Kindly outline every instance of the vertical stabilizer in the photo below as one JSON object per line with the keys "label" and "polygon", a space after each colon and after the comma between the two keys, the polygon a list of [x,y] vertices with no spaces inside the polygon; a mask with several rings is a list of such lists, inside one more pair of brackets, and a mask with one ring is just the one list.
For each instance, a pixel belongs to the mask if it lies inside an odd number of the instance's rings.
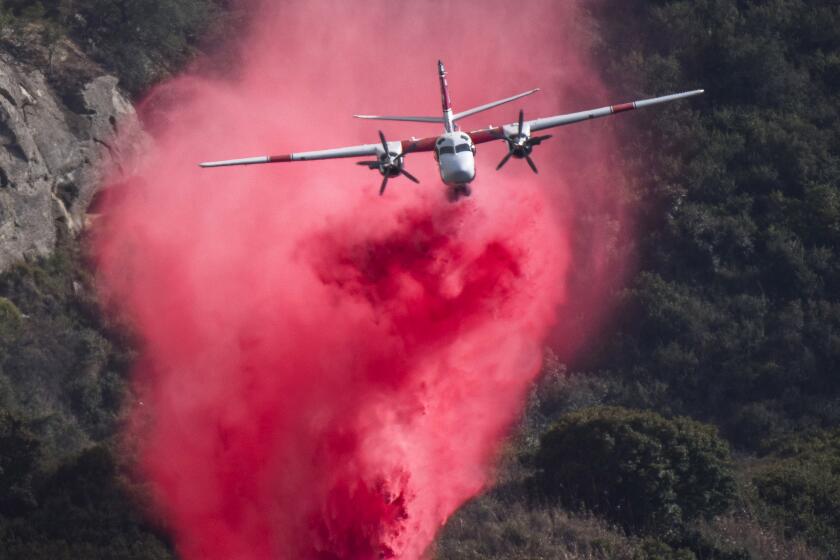
{"label": "vertical stabilizer", "polygon": [[438,65],[441,93],[444,125],[447,132],[451,132],[454,131],[454,124],[453,115],[446,77],[446,71],[442,61],[438,60]]}

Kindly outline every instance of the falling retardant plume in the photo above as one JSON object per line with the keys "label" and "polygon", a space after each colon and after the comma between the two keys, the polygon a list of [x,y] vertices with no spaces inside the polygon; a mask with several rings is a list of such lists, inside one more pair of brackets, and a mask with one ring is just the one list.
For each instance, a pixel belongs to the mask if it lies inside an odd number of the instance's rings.
{"label": "falling retardant plume", "polygon": [[[218,51],[227,53],[157,87],[139,108],[152,144],[133,164],[136,174],[112,178],[123,195],[110,199],[96,235],[102,296],[115,312],[128,317],[141,342],[124,440],[137,455],[137,472],[152,489],[153,513],[162,519],[183,559],[423,559],[440,527],[458,507],[492,483],[493,463],[540,369],[544,345],[565,312],[595,318],[607,277],[618,272],[603,263],[615,228],[580,217],[610,206],[609,192],[621,181],[609,164],[612,128],[591,122],[565,128],[533,153],[540,175],[514,159],[499,173],[493,169],[507,150],[502,143],[479,145],[473,196],[450,204],[431,153],[408,155],[405,166],[422,184],[392,178],[384,197],[378,197],[379,174],[345,160],[199,170],[197,162],[376,142],[380,126],[389,140],[438,135],[439,125],[361,122],[350,118],[355,113],[436,115],[440,111],[435,61],[446,62],[455,111],[539,86],[540,94],[460,123],[467,130],[513,122],[522,106],[528,119],[610,103],[589,56],[590,28],[575,2],[350,2],[317,0],[241,4],[254,18]],[[556,337],[574,342],[588,319],[578,318]],[[592,276],[570,283],[578,267]]]}

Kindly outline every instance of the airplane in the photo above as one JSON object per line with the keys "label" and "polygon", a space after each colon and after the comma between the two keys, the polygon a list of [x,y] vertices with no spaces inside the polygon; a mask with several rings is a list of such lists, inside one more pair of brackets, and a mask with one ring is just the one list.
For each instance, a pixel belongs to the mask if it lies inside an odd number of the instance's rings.
{"label": "airplane", "polygon": [[534,147],[549,139],[551,135],[532,136],[535,132],[703,94],[702,89],[603,107],[596,109],[530,120],[525,120],[522,109],[516,123],[466,132],[461,131],[456,123],[462,119],[517,100],[538,92],[539,88],[453,114],[444,64],[439,59],[438,70],[443,113],[440,117],[353,115],[361,119],[443,124],[444,133],[438,136],[388,142],[380,129],[378,143],[322,150],[201,163],[202,168],[373,156],[373,160],[356,162],[357,164],[379,172],[383,177],[379,192],[380,196],[385,192],[389,179],[402,175],[412,182],[420,182],[403,167],[406,155],[423,152],[434,152],[442,181],[448,188],[448,199],[453,202],[471,194],[471,184],[476,177],[475,163],[476,145],[498,140],[507,143],[508,152],[496,167],[497,172],[512,158],[525,160],[535,174],[538,170],[530,155]]}

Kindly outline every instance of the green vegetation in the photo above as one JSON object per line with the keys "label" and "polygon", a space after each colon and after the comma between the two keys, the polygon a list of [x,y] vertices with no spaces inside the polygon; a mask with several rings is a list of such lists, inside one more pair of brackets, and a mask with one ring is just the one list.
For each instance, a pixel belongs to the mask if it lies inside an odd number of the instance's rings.
{"label": "green vegetation", "polygon": [[79,249],[67,240],[55,254],[39,263],[22,263],[0,276],[0,379],[0,406],[18,415],[38,421],[39,431],[48,447],[48,455],[52,456],[65,450],[76,451],[91,441],[100,441],[114,432],[124,389],[124,380],[133,354],[121,334],[103,323],[91,287],[91,279],[82,264]]}
{"label": "green vegetation", "polygon": [[[517,443],[518,453],[539,458],[550,477],[545,480],[564,508],[582,509],[619,523],[630,531],[627,546],[639,558],[840,558],[837,430],[840,425],[840,123],[840,4],[826,0],[602,0],[586,4],[599,29],[598,54],[615,93],[638,98],[698,87],[708,90],[704,97],[615,122],[638,215],[634,246],[614,251],[617,255],[632,250],[637,268],[625,289],[616,294],[614,320],[595,346],[563,368],[549,365],[546,378],[535,391]],[[710,501],[709,515],[733,505],[711,521],[683,516],[681,531],[658,530],[646,540],[633,541],[661,519],[670,520],[668,485],[680,476],[670,470],[672,446],[659,445],[654,426],[672,426],[664,442],[680,433],[712,434],[710,427],[676,428],[683,416],[715,425],[737,454],[730,459],[724,447],[709,443],[703,456],[719,465],[731,462],[735,485]],[[716,487],[700,482],[673,492],[673,504],[692,499],[693,493]],[[493,531],[504,523],[488,518],[459,529],[461,533]],[[638,511],[656,511],[645,523],[637,521]],[[575,558],[597,558],[582,548]],[[478,505],[496,499],[489,494],[477,500]],[[523,538],[540,540],[536,529]],[[460,513],[450,524],[464,522]]]}
{"label": "green vegetation", "polygon": [[120,404],[127,390],[125,381],[132,355],[128,338],[102,321],[91,292],[91,281],[76,243],[66,239],[54,256],[37,263],[23,263],[0,276],[0,552],[3,559],[55,559],[100,558],[145,559],[172,558],[170,549],[163,537],[145,520],[130,496],[143,494],[125,475],[111,453],[111,439],[116,430]]}
{"label": "green vegetation", "polygon": [[568,509],[590,511],[610,519],[628,529],[647,532],[667,533],[687,522],[700,517],[711,518],[727,509],[733,499],[734,483],[730,472],[728,447],[718,436],[714,428],[685,418],[668,420],[654,413],[613,407],[595,407],[564,415],[557,424],[544,434],[536,459],[539,475],[539,495],[558,499]]}
{"label": "green vegetation", "polygon": [[761,504],[765,507],[768,516],[781,521],[785,533],[789,535],[799,535],[830,552],[832,557],[840,557],[840,429],[829,432],[822,432],[810,437],[793,438],[781,444],[777,450],[753,469],[753,483]]}
{"label": "green vegetation", "polygon": [[610,372],[626,389],[624,402],[715,421],[739,448],[756,450],[780,435],[807,428],[835,426],[840,422],[840,272],[840,123],[836,93],[840,78],[840,9],[836,2],[784,0],[748,1],[717,0],[640,2],[609,3],[610,14],[595,12],[604,24],[603,58],[611,61],[610,78],[642,93],[664,92],[700,85],[708,92],[698,101],[646,114],[643,125],[628,131],[625,158],[632,166],[642,217],[638,255],[640,270],[622,296],[616,328],[586,365],[588,371]]}
{"label": "green vegetation", "polygon": [[25,512],[20,508],[16,515],[0,516],[0,542],[5,558],[12,560],[53,560],[87,558],[166,560],[173,558],[170,548],[158,531],[144,520],[142,514],[128,498],[139,490],[120,477],[113,458],[107,448],[99,446],[84,451],[77,457],[50,474],[39,484],[34,498],[28,494]]}
{"label": "green vegetation", "polygon": [[[163,530],[151,524],[141,507],[145,490],[132,481],[116,438],[122,402],[131,397],[126,381],[134,356],[132,338],[106,321],[96,301],[90,269],[81,243],[59,228],[59,248],[48,258],[20,263],[0,276],[0,556],[4,559],[171,559],[174,554]],[[139,0],[1,0],[0,5],[0,50],[41,67],[59,92],[72,102],[80,83],[89,78],[90,64],[67,50],[71,40],[120,79],[122,86],[137,94],[187,62],[226,6],[222,0]],[[73,55],[58,65],[56,53]]]}
{"label": "green vegetation", "polygon": [[46,63],[51,69],[55,52],[64,37],[72,38],[86,53],[120,78],[122,86],[133,94],[140,94],[157,81],[171,74],[196,55],[201,44],[209,44],[218,39],[220,17],[227,8],[227,0],[38,0],[3,0],[0,4],[0,38],[9,39],[10,33],[2,30],[22,30],[27,24],[39,26],[41,41],[46,48]]}
{"label": "green vegetation", "polygon": [[[629,199],[638,202],[637,232],[621,236],[635,245],[615,249],[615,254],[633,253],[637,269],[619,294],[612,322],[589,352],[564,365],[550,361],[510,449],[497,486],[461,509],[447,524],[436,546],[441,559],[546,558],[653,560],[840,559],[840,149],[840,5],[830,0],[600,0],[586,3],[597,25],[599,57],[613,91],[637,98],[695,87],[707,88],[706,96],[629,119],[615,119],[630,183]],[[74,240],[66,240],[55,256],[36,263],[24,263],[0,277],[0,549],[10,558],[168,558],[173,554],[161,530],[145,522],[129,497],[143,494],[124,474],[112,444],[132,356],[130,339],[103,321],[90,289],[90,279]],[[43,0],[0,2],[0,43],[7,44],[21,26],[36,25],[47,49],[69,36],[137,93],[187,61],[227,3],[213,0]]]}

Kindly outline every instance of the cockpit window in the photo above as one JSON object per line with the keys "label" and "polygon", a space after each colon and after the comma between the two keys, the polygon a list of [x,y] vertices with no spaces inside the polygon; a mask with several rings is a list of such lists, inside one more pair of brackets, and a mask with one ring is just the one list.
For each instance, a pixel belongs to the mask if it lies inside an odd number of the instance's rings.
{"label": "cockpit window", "polygon": [[454,148],[451,146],[443,146],[439,148],[439,153],[442,154],[454,154],[455,152]]}
{"label": "cockpit window", "polygon": [[462,152],[470,151],[471,147],[467,144],[458,144],[460,145],[456,146],[455,151],[459,153]]}

